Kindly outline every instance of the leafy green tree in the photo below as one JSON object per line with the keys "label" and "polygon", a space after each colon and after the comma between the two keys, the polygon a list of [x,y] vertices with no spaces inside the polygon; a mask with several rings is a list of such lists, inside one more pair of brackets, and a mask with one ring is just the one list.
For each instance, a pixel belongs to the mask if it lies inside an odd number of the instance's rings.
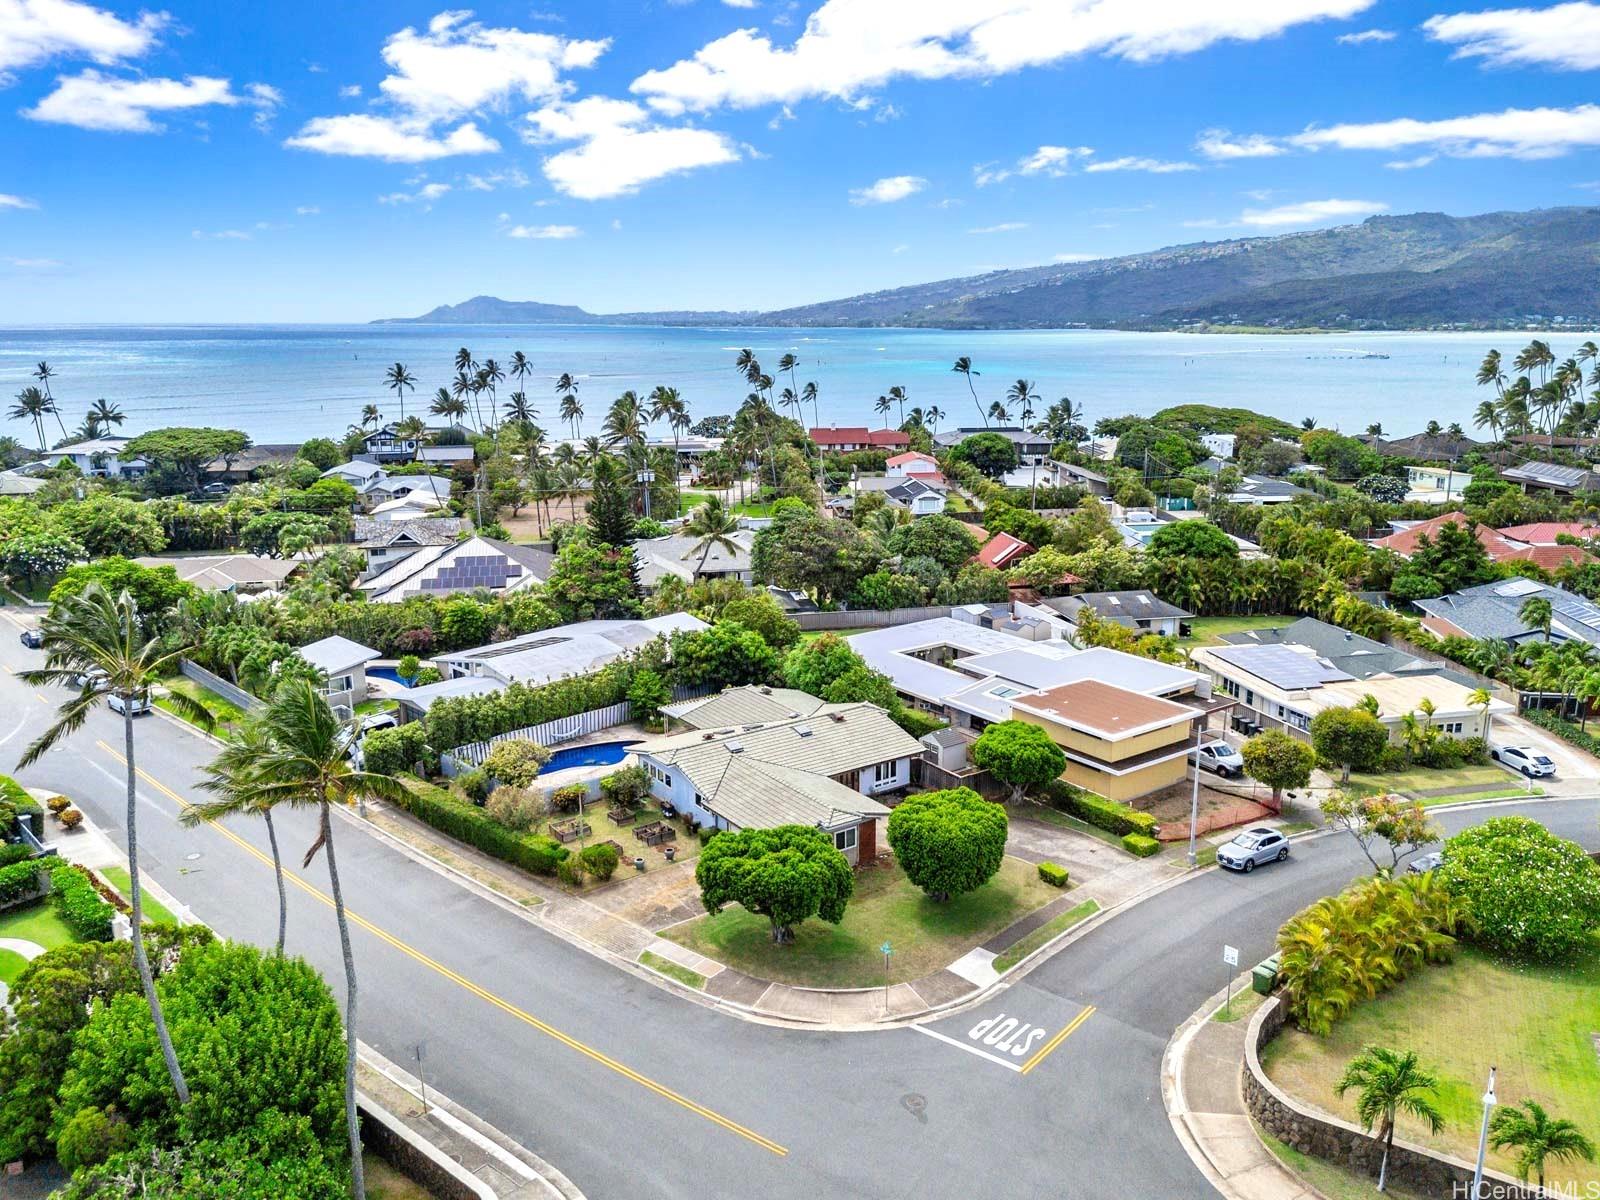
{"label": "leafy green tree", "polygon": [[770,528],[759,531],[754,543],[753,568],[757,579],[784,587],[811,592],[824,602],[848,596],[861,578],[877,568],[880,556],[872,542],[852,523],[811,514],[796,514],[775,522]]}
{"label": "leafy green tree", "polygon": [[932,514],[917,519],[896,529],[888,539],[888,547],[891,553],[907,557],[925,557],[933,559],[948,570],[954,571],[973,558],[979,548],[979,542],[968,524],[942,514]]}
{"label": "leafy green tree", "polygon": [[798,640],[800,633],[799,625],[786,614],[779,602],[766,590],[748,590],[726,603],[719,614],[719,619],[736,622],[760,634],[769,645],[780,651],[786,650]]}
{"label": "leafy green tree", "polygon": [[1335,1089],[1340,1096],[1353,1089],[1357,1092],[1356,1109],[1364,1129],[1371,1133],[1374,1125],[1378,1126],[1376,1138],[1382,1145],[1377,1191],[1385,1191],[1388,1162],[1393,1143],[1397,1114],[1404,1113],[1419,1120],[1435,1133],[1444,1125],[1436,1102],[1437,1076],[1421,1067],[1414,1051],[1399,1051],[1372,1045],[1348,1063]]}
{"label": "leafy green tree", "polygon": [[1011,788],[1011,803],[1020,803],[1029,790],[1041,787],[1060,776],[1066,765],[1065,754],[1041,727],[1024,721],[1008,720],[989,725],[972,746],[971,755],[973,763]]}
{"label": "leafy green tree", "polygon": [[825,632],[815,639],[801,643],[790,650],[783,662],[783,676],[787,686],[821,697],[831,683],[851,670],[866,669],[866,662],[849,644],[848,640],[833,632]]}
{"label": "leafy green tree", "polygon": [[1154,478],[1176,476],[1207,456],[1204,447],[1190,436],[1147,420],[1138,419],[1118,435],[1117,459],[1123,466]]}
{"label": "leafy green tree", "polygon": [[204,466],[217,459],[228,465],[251,444],[247,435],[239,431],[208,428],[166,427],[150,431],[130,440],[118,456],[123,460],[145,459],[154,474],[171,476],[179,485],[179,490],[195,490],[201,485]]}
{"label": "leafy green tree", "polygon": [[75,1173],[85,1168],[99,1165],[112,1155],[125,1151],[131,1142],[132,1134],[127,1123],[115,1109],[83,1108],[71,1117],[59,1133],[56,1143],[57,1158],[63,1168]]}
{"label": "leafy green tree", "polygon": [[300,446],[297,457],[311,464],[320,472],[328,470],[340,463],[342,458],[339,448],[332,440],[324,437],[310,438]]}
{"label": "leafy green tree", "polygon": [[794,941],[794,926],[814,916],[837,925],[842,920],[855,883],[849,863],[826,832],[810,826],[788,825],[769,829],[749,829],[722,832],[703,847],[696,863],[696,877],[705,909],[714,916],[732,902],[770,921],[772,942],[780,945]]}
{"label": "leafy green tree", "polygon": [[1190,558],[1214,561],[1237,560],[1239,556],[1237,544],[1218,527],[1208,521],[1197,519],[1184,519],[1163,524],[1152,536],[1147,549],[1150,555],[1157,558]]}
{"label": "leafy green tree", "polygon": [[879,570],[865,576],[858,582],[852,597],[852,606],[864,609],[884,611],[918,606],[925,600],[926,590],[918,580],[908,575]]}
{"label": "leafy green tree", "polygon": [[981,886],[997,873],[1003,861],[1008,823],[1004,807],[984,799],[968,787],[912,795],[893,809],[888,822],[888,840],[909,880],[938,903]]}
{"label": "leafy green tree", "polygon": [[1380,474],[1367,474],[1357,480],[1354,487],[1378,502],[1396,504],[1404,501],[1408,489],[1405,480],[1392,475]]}
{"label": "leafy green tree", "polygon": [[905,708],[896,691],[894,682],[886,676],[862,665],[850,668],[830,681],[823,690],[822,698],[831,703],[849,703],[868,702],[882,708],[892,716],[898,716]]}
{"label": "leafy green tree", "polygon": [[111,595],[130,594],[142,619],[148,623],[169,613],[181,602],[197,594],[195,586],[178,578],[174,566],[146,567],[120,557],[113,557],[68,568],[50,591],[51,604],[60,604],[83,593],[92,584],[97,584]]}
{"label": "leafy green tree", "polygon": [[634,579],[632,550],[625,546],[620,549],[576,540],[566,543],[557,555],[545,588],[546,597],[563,622],[630,615],[637,610],[637,587]]}
{"label": "leafy green tree", "polygon": [[[1390,794],[1359,796],[1336,792],[1325,798],[1320,807],[1331,826],[1350,833],[1379,875],[1392,875],[1402,861],[1427,845],[1439,840],[1442,832],[1431,820],[1421,802]],[[1380,841],[1388,848],[1387,861],[1382,861],[1374,848]]]}
{"label": "leafy green tree", "polygon": [[628,699],[635,713],[650,721],[654,721],[660,718],[662,708],[672,700],[672,689],[665,679],[656,671],[647,668],[636,671],[628,689]]}
{"label": "leafy green tree", "polygon": [[991,432],[976,434],[963,440],[948,453],[957,460],[968,462],[980,472],[992,479],[998,478],[1018,465],[1019,458],[1016,446],[1003,435]]}
{"label": "leafy green tree", "polygon": [[485,772],[500,783],[515,788],[524,788],[530,786],[554,754],[549,748],[531,740],[516,738],[496,743],[481,765]]}
{"label": "leafy green tree", "polygon": [[593,541],[604,546],[623,547],[633,539],[634,517],[632,499],[633,481],[624,478],[624,467],[610,455],[600,455],[591,465],[591,491],[588,504],[587,523]]}
{"label": "leafy green tree", "polygon": [[1552,1118],[1540,1104],[1530,1098],[1519,1105],[1502,1106],[1494,1112],[1489,1129],[1490,1143],[1496,1150],[1515,1150],[1518,1176],[1525,1183],[1530,1174],[1535,1174],[1540,1194],[1545,1192],[1546,1164],[1547,1160],[1594,1162],[1596,1157],[1596,1147],[1572,1121],[1561,1118]]}
{"label": "leafy green tree", "polygon": [[1332,478],[1350,480],[1373,473],[1381,467],[1381,458],[1361,441],[1330,430],[1317,429],[1304,433],[1301,438],[1301,445],[1307,460],[1325,467]]}
{"label": "leafy green tree", "polygon": [[0,543],[0,572],[15,580],[27,583],[59,575],[84,557],[85,552],[82,546],[65,534],[48,531],[40,531],[10,536]]}
{"label": "leafy green tree", "polygon": [[1246,774],[1272,788],[1273,808],[1281,808],[1281,793],[1286,788],[1295,789],[1307,786],[1316,760],[1316,753],[1312,747],[1281,730],[1270,729],[1247,740],[1242,748]]}
{"label": "leafy green tree", "polygon": [[449,644],[459,646],[480,645],[487,641],[492,631],[492,623],[487,607],[470,597],[460,596],[447,600],[439,614],[439,629],[441,637]]}
{"label": "leafy green tree", "polygon": [[401,679],[409,683],[415,680],[421,668],[421,662],[416,654],[407,654],[400,657],[397,663],[396,672]]}
{"label": "leafy green tree", "polygon": [[51,513],[58,528],[79,543],[92,558],[122,556],[129,557],[158,553],[167,546],[167,537],[154,511],[145,504],[119,496],[100,494],[84,500],[57,505]]}
{"label": "leafy green tree", "polygon": [[1443,883],[1465,903],[1476,926],[1476,939],[1497,950],[1552,961],[1564,959],[1585,945],[1600,921],[1600,869],[1578,844],[1554,835],[1542,825],[1524,816],[1494,817],[1453,836],[1444,845],[1444,861],[1438,871]]}
{"label": "leafy green tree", "polygon": [[778,674],[781,661],[777,653],[755,632],[733,622],[723,621],[706,630],[680,632],[672,637],[672,669],[677,682],[689,687],[722,687],[767,683]]}
{"label": "leafy green tree", "polygon": [[1341,767],[1341,781],[1348,781],[1351,770],[1370,771],[1377,767],[1388,744],[1388,729],[1371,713],[1357,707],[1337,707],[1322,710],[1312,718],[1310,729],[1313,745],[1320,760]]}

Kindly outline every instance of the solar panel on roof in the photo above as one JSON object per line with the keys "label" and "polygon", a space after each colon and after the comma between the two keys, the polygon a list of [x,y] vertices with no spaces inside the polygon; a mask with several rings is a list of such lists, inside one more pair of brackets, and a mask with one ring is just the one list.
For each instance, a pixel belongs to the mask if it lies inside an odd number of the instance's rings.
{"label": "solar panel on roof", "polygon": [[1315,657],[1281,645],[1257,645],[1230,650],[1222,649],[1212,651],[1218,658],[1247,670],[1269,683],[1286,691],[1317,687],[1327,682],[1352,679],[1350,675],[1320,661]]}

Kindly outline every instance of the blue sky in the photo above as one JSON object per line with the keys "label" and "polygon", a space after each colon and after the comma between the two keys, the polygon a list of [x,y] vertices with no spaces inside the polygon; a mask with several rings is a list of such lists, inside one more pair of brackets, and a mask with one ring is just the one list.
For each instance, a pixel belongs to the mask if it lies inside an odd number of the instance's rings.
{"label": "blue sky", "polygon": [[160,9],[64,0],[0,0],[0,323],[350,321],[414,313],[480,293],[582,305],[588,309],[769,308],[989,269],[1346,223],[1377,212],[1472,212],[1600,202],[1600,3],[1488,8],[1349,0],[772,0],[481,4],[471,11],[414,3],[167,4]]}

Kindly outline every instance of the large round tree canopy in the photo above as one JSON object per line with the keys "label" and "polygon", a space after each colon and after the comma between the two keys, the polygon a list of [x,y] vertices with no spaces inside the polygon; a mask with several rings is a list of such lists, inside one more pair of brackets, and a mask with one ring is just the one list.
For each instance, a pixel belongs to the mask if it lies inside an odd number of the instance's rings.
{"label": "large round tree canopy", "polygon": [[836,924],[842,920],[855,881],[849,863],[826,832],[810,826],[788,825],[769,829],[751,829],[717,834],[701,851],[695,872],[706,910],[715,915],[727,903],[738,903],[750,912],[766,916],[772,924],[774,942],[791,940],[793,926],[814,915]]}
{"label": "large round tree canopy", "polygon": [[888,838],[900,865],[910,880],[935,900],[946,900],[951,896],[976,889],[996,874],[1003,860],[1009,820],[1002,805],[988,801],[968,787],[912,795],[893,810],[888,821]]}

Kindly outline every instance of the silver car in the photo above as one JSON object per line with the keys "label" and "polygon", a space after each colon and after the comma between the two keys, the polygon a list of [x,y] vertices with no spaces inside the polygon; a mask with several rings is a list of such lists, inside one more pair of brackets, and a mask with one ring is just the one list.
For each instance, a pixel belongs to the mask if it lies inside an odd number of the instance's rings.
{"label": "silver car", "polygon": [[1287,838],[1275,829],[1263,826],[1247,829],[1219,848],[1216,855],[1218,864],[1226,868],[1250,873],[1258,864],[1288,859],[1290,852],[1290,845]]}
{"label": "silver car", "polygon": [[1244,769],[1244,761],[1241,752],[1224,741],[1215,741],[1190,750],[1189,755],[1190,759],[1201,767],[1224,777],[1233,777],[1242,774]]}

